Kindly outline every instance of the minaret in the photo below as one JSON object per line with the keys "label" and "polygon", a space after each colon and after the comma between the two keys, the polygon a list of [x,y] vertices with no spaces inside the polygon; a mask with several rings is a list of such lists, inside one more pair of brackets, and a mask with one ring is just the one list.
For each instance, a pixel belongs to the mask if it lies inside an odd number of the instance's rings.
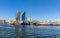
{"label": "minaret", "polygon": [[17,9],[16,16],[16,21],[19,22],[20,22],[20,13]]}

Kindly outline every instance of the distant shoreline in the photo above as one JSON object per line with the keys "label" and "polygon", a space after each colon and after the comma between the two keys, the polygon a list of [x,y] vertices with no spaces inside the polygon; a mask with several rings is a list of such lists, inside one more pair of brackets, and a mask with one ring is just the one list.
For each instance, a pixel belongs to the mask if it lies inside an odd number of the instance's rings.
{"label": "distant shoreline", "polygon": [[[32,25],[22,24],[28,26],[60,26],[60,25]],[[14,24],[1,24],[4,25],[12,25],[17,26]],[[21,24],[18,25],[18,26],[22,26],[23,25]]]}

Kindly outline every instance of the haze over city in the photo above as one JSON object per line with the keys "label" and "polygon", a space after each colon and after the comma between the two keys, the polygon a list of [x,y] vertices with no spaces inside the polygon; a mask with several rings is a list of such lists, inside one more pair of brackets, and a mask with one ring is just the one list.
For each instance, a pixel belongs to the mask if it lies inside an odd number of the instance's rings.
{"label": "haze over city", "polygon": [[0,0],[0,19],[6,19],[11,18],[15,18],[16,14],[17,9],[18,10],[22,13],[21,14],[25,11],[27,15],[27,17],[32,17],[33,19],[40,20],[60,20],[60,0]]}

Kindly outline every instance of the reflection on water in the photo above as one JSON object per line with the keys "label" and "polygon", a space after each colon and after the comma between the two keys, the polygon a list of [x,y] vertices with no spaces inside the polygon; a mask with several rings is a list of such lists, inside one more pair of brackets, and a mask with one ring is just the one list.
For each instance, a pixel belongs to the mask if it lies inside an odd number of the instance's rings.
{"label": "reflection on water", "polygon": [[[17,38],[60,38],[60,26],[26,26],[25,24],[23,27],[22,25],[18,26],[19,27],[13,26],[13,25],[2,25],[2,24],[0,25],[0,38],[16,38],[17,37]],[[16,29],[16,28],[18,28]],[[18,29],[18,30],[17,29]]]}

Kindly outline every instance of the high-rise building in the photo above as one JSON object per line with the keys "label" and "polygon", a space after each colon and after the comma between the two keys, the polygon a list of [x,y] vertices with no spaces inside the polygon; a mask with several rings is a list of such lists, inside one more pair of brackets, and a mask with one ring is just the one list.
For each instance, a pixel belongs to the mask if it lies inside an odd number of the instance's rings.
{"label": "high-rise building", "polygon": [[20,22],[20,12],[18,10],[16,13],[16,21],[19,22]]}
{"label": "high-rise building", "polygon": [[26,13],[25,11],[22,15],[22,21],[25,22],[26,20]]}

